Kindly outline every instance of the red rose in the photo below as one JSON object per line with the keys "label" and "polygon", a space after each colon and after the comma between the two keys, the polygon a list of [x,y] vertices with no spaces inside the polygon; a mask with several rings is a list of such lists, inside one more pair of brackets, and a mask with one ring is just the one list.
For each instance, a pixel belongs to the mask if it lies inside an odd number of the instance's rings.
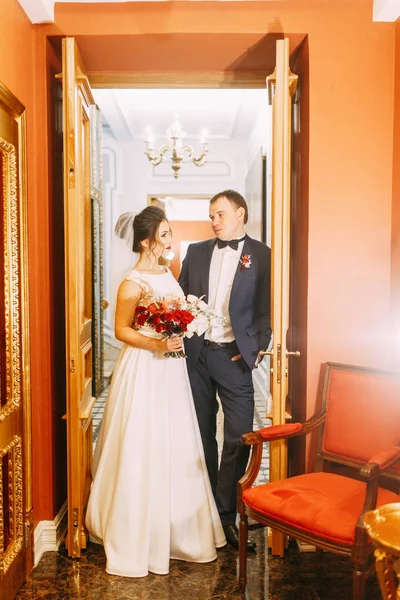
{"label": "red rose", "polygon": [[137,323],[139,326],[143,326],[146,323],[147,319],[147,315],[142,313],[143,314],[139,314],[139,316],[137,318]]}
{"label": "red rose", "polygon": [[181,322],[183,318],[183,314],[184,314],[182,310],[177,309],[175,310],[174,310],[172,314],[173,316],[173,320],[176,322]]}
{"label": "red rose", "polygon": [[[183,313],[181,320],[183,324],[188,324],[192,322],[194,318],[194,315],[187,311],[182,311]],[[186,332],[186,329],[185,330]]]}

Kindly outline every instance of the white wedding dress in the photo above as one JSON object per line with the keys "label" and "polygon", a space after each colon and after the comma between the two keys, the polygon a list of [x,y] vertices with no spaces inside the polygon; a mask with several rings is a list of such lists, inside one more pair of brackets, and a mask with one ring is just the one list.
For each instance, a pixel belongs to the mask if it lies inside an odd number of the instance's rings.
{"label": "white wedding dress", "polygon": [[[210,562],[216,558],[216,547],[224,546],[226,542],[209,481],[185,360],[181,358],[166,358],[146,350],[124,345],[121,350],[114,371],[93,462],[93,483],[87,509],[86,524],[92,539],[104,545],[107,561],[107,573],[130,577],[143,577],[150,573],[168,574],[170,558],[194,562]],[[146,299],[169,295],[182,295],[182,290],[169,270],[159,275],[146,275],[133,270],[126,278],[139,284],[146,294]],[[140,332],[146,335],[157,336],[156,332],[142,328]]]}

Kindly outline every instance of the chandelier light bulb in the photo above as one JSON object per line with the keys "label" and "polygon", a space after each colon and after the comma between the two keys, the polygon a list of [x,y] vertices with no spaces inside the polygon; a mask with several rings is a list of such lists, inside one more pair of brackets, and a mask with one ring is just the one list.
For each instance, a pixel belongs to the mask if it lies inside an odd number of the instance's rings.
{"label": "chandelier light bulb", "polygon": [[146,140],[145,138],[146,148],[147,150],[151,150],[154,149],[154,136],[151,128],[147,126],[146,131]]}
{"label": "chandelier light bulb", "polygon": [[200,144],[201,143],[203,145],[207,143],[208,131],[206,128],[203,128],[201,132]]}
{"label": "chandelier light bulb", "polygon": [[172,125],[166,130],[166,135],[169,142],[161,146],[157,154],[154,153],[153,137],[149,131],[145,141],[146,145],[145,154],[153,166],[157,166],[163,161],[164,157],[167,153],[171,153],[172,167],[174,174],[174,178],[177,179],[185,151],[195,165],[200,167],[204,165],[206,161],[206,156],[208,151],[206,138],[207,132],[206,128],[202,130],[202,136],[200,142],[202,147],[198,157],[193,156],[195,151],[193,147],[187,144],[183,144],[182,141],[187,134],[182,128],[177,118],[176,118]]}

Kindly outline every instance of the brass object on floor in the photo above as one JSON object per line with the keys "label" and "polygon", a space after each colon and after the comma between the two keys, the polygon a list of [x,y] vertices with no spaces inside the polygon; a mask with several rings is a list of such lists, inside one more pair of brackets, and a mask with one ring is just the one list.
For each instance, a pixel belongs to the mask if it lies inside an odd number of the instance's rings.
{"label": "brass object on floor", "polygon": [[400,587],[399,583],[400,569],[400,503],[393,503],[384,505],[377,509],[366,513],[364,517],[364,523],[369,536],[375,547],[376,571],[383,600],[400,600]]}

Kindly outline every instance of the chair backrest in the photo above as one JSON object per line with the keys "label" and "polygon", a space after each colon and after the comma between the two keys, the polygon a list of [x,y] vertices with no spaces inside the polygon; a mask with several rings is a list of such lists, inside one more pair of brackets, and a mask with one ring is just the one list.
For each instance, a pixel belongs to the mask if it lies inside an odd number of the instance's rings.
{"label": "chair backrest", "polygon": [[[323,397],[323,405],[326,410],[326,420],[319,439],[319,451],[323,459],[352,466],[360,466],[371,458],[374,454],[400,443],[400,375],[391,373],[343,364],[326,363]],[[393,477],[400,480],[400,460],[389,470]]]}

